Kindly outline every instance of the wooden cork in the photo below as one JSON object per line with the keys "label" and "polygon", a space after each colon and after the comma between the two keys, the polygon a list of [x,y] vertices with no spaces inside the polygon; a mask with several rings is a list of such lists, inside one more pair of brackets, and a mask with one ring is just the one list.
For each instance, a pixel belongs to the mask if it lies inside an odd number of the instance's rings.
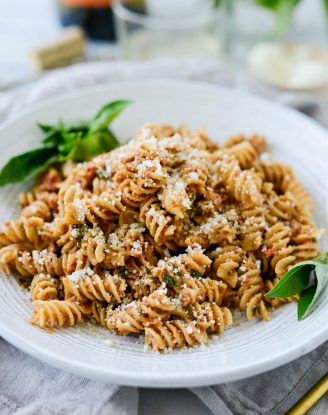
{"label": "wooden cork", "polygon": [[78,26],[71,26],[61,32],[61,34],[55,39],[44,44],[37,48],[30,51],[29,56],[29,60],[34,70],[39,71],[67,65],[81,58],[85,49],[86,41],[84,32]]}

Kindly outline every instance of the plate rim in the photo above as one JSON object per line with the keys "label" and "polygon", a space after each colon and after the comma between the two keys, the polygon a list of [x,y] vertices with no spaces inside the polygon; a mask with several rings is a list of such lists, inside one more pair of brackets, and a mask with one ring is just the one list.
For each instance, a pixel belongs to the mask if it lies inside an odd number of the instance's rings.
{"label": "plate rim", "polygon": [[164,388],[198,387],[207,386],[241,380],[273,370],[291,362],[309,353],[324,343],[328,338],[328,329],[319,333],[309,341],[305,347],[295,347],[283,355],[279,355],[273,359],[266,359],[251,365],[223,372],[219,374],[214,370],[207,369],[207,373],[200,375],[195,374],[191,375],[187,372],[183,374],[166,374],[165,372],[157,373],[147,373],[132,371],[111,369],[96,367],[85,361],[83,366],[79,366],[78,362],[71,361],[70,359],[47,350],[28,340],[23,340],[12,330],[8,330],[0,320],[0,331],[1,337],[20,350],[37,359],[58,369],[64,370],[66,372],[98,381],[109,382],[119,385],[141,387]]}
{"label": "plate rim", "polygon": [[[97,380],[112,382],[116,384],[145,387],[168,388],[202,386],[244,379],[276,368],[292,361],[312,351],[328,339],[328,327],[314,334],[308,342],[300,346],[296,345],[283,354],[278,355],[273,358],[262,359],[249,367],[247,365],[218,373],[215,369],[207,369],[206,374],[188,373],[148,373],[108,368],[100,368],[86,362],[82,365],[78,362],[39,346],[31,340],[23,339],[17,333],[14,326],[8,328],[0,318],[0,334],[4,339],[29,355],[55,367],[71,373]],[[218,93],[223,92],[244,97],[251,100],[283,110],[286,114],[291,113],[294,118],[304,119],[314,127],[322,136],[326,135],[328,144],[328,133],[324,127],[310,117],[280,103],[238,89],[211,83],[162,78],[147,80],[125,80],[84,88],[82,90],[66,92],[47,99],[45,99],[26,110],[21,111],[0,125],[0,135],[5,133],[6,129],[10,128],[18,122],[22,122],[26,119],[39,111],[63,102],[78,98],[78,97],[102,92],[111,88],[146,85],[174,86],[178,85],[195,89],[199,88]]]}
{"label": "plate rim", "polygon": [[12,124],[16,123],[38,111],[45,108],[56,104],[59,102],[76,98],[88,94],[100,92],[111,87],[126,86],[140,84],[155,85],[159,83],[163,86],[163,84],[170,84],[183,85],[192,88],[203,88],[213,92],[213,90],[219,91],[223,91],[247,98],[278,108],[301,119],[305,119],[322,133],[328,137],[328,130],[317,121],[308,115],[297,110],[279,101],[269,99],[248,91],[241,90],[235,87],[228,86],[209,82],[163,78],[159,78],[135,80],[122,80],[107,82],[101,85],[89,86],[81,89],[57,94],[52,97],[43,99],[38,103],[34,103],[29,109],[19,109],[16,115],[9,114],[9,118],[0,124],[0,134]]}

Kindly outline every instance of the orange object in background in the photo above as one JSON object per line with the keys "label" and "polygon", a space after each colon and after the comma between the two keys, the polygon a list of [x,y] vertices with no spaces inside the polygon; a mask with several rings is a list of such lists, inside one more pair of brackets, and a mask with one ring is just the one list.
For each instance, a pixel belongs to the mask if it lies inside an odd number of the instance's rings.
{"label": "orange object in background", "polygon": [[86,7],[93,8],[104,7],[108,8],[109,6],[112,2],[111,0],[60,0],[60,4],[61,3],[68,6],[81,7]]}
{"label": "orange object in background", "polygon": [[76,25],[81,27],[90,38],[98,40],[115,40],[114,20],[110,0],[57,0],[59,16],[62,25],[66,27],[67,26]]}

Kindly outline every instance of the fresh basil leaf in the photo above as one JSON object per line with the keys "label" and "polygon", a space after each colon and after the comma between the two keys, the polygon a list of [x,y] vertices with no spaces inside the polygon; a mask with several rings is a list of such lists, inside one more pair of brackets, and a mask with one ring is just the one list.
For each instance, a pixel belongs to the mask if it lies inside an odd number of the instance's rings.
{"label": "fresh basil leaf", "polygon": [[80,123],[72,125],[66,129],[70,133],[80,133],[85,136],[88,132],[89,131],[89,127],[87,123],[83,122]]}
{"label": "fresh basil leaf", "polygon": [[298,320],[302,320],[305,316],[307,310],[310,305],[313,301],[314,296],[316,291],[316,285],[312,285],[303,291],[298,301]]}
{"label": "fresh basil leaf", "polygon": [[316,309],[316,305],[315,304],[320,295],[325,287],[328,281],[328,264],[318,264],[315,268],[316,284],[310,287],[303,291],[300,298],[298,302],[298,318],[299,320],[303,319]]}
{"label": "fresh basil leaf", "polygon": [[42,131],[46,133],[56,128],[55,127],[55,126],[47,124],[39,123],[37,125]]}
{"label": "fresh basil leaf", "polygon": [[309,286],[310,274],[315,265],[314,261],[306,261],[306,263],[301,263],[296,265],[289,270],[284,275],[280,280],[269,292],[265,294],[266,297],[275,298],[286,298],[290,296],[294,295],[300,292]]}
{"label": "fresh basil leaf", "polygon": [[62,160],[64,161],[68,159],[71,159],[70,153],[72,152],[75,147],[83,137],[83,133],[81,132],[73,132],[71,133],[67,132],[62,135],[62,140],[60,144],[58,144],[58,149]]}
{"label": "fresh basil leaf", "polygon": [[75,143],[71,151],[66,158],[77,161],[82,161],[87,160],[101,153],[107,152],[112,150],[119,146],[119,142],[115,137],[109,130],[104,130],[106,131],[101,131],[91,134],[86,137],[79,140]]}
{"label": "fresh basil leaf", "polygon": [[11,158],[2,169],[0,172],[0,186],[12,183],[16,183],[30,178],[42,172],[51,164],[57,160],[58,150],[54,147],[47,147],[30,151]]}
{"label": "fresh basil leaf", "polygon": [[76,124],[69,126],[65,125],[62,121],[56,126],[45,125],[39,124],[46,133],[42,141],[45,144],[56,145],[60,145],[64,141],[69,141],[73,137],[78,138],[86,136],[88,132],[88,125],[85,123]]}
{"label": "fresh basil leaf", "polygon": [[67,143],[73,143],[78,141],[79,139],[84,138],[84,132],[82,131],[63,131],[62,134],[63,141]]}
{"label": "fresh basil leaf", "polygon": [[61,132],[56,129],[50,129],[45,135],[42,141],[45,145],[54,146],[58,145],[62,142],[63,138]]}
{"label": "fresh basil leaf", "polygon": [[105,129],[124,109],[132,102],[128,100],[117,100],[107,104],[99,110],[97,114],[93,117],[89,123],[89,133],[93,133]]}
{"label": "fresh basil leaf", "polygon": [[131,102],[126,100],[119,100],[107,104],[93,117],[89,123],[83,122],[72,125],[68,125],[61,121],[56,125],[39,123],[38,126],[45,135],[42,140],[43,148],[35,149],[12,158],[7,163],[0,172],[0,186],[6,184],[19,182],[30,178],[43,171],[51,164],[55,162],[63,162],[70,159],[78,161],[83,161],[89,159],[98,154],[109,151],[117,147],[119,143],[113,134],[107,127],[123,110]]}

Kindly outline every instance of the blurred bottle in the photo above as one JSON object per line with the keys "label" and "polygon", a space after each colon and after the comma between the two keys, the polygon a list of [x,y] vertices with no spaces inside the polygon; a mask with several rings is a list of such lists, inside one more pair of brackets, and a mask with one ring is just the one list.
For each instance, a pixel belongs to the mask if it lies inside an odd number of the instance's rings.
{"label": "blurred bottle", "polygon": [[124,6],[125,7],[130,10],[140,14],[145,14],[147,10],[147,6],[148,6],[150,0],[120,0],[120,1]]}
{"label": "blurred bottle", "polygon": [[57,0],[60,21],[63,26],[78,25],[85,31],[90,38],[98,40],[115,40],[115,35],[114,22],[111,4],[113,0]]}

